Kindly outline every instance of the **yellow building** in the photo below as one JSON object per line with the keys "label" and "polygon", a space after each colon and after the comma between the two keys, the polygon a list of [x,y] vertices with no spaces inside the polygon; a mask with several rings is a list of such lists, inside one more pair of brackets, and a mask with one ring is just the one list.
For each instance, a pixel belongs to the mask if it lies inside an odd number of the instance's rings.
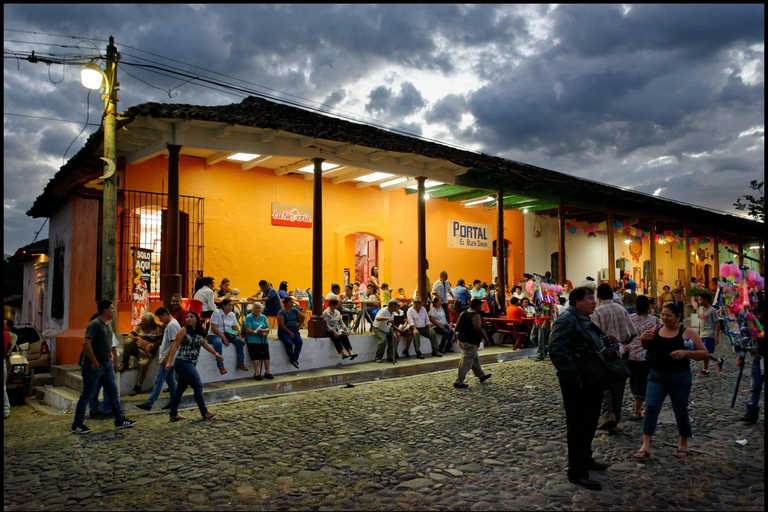
{"label": "yellow building", "polygon": [[[243,103],[214,107],[149,103],[129,108],[120,118],[117,131],[118,177],[118,332],[130,330],[134,267],[132,247],[153,251],[148,274],[151,312],[169,290],[164,284],[169,224],[168,180],[178,178],[179,244],[178,272],[183,296],[192,297],[196,276],[213,276],[217,283],[226,276],[244,297],[257,293],[261,278],[275,285],[287,280],[290,290],[323,285],[314,295],[326,295],[332,283],[366,281],[372,266],[379,266],[379,282],[387,282],[392,290],[403,287],[409,296],[419,285],[419,218],[424,221],[423,235],[432,282],[445,270],[454,286],[459,278],[491,282],[500,269],[508,286],[521,280],[523,271],[556,270],[563,281],[579,254],[569,253],[561,266],[537,249],[532,260],[530,244],[541,245],[526,226],[537,213],[557,216],[556,248],[565,253],[564,204],[605,215],[617,203],[616,216],[658,212],[659,221],[760,237],[762,226],[742,218],[696,211],[690,207],[603,185],[532,166],[462,150],[255,98],[247,98]],[[56,362],[62,364],[76,362],[81,349],[83,332],[100,297],[101,262],[102,132],[98,131],[54,177],[28,213],[34,217],[49,217],[50,292],[45,306],[50,332],[56,332]],[[497,265],[494,249],[501,237],[506,248],[506,265]],[[313,275],[313,246],[321,243],[320,275]],[[314,209],[321,199],[322,231],[316,239],[313,227],[319,218]],[[421,182],[429,200],[413,190]],[[323,176],[319,194],[315,186],[315,176]],[[498,195],[503,197],[502,215],[497,208]],[[614,248],[621,242],[609,239]]]}

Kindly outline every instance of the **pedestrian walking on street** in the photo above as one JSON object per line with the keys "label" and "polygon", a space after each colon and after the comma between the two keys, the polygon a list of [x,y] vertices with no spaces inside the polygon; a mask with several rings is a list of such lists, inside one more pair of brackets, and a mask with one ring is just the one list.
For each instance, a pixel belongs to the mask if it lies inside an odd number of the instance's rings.
{"label": "pedestrian walking on street", "polygon": [[[168,354],[177,334],[181,328],[180,324],[172,315],[170,311],[164,307],[159,307],[154,313],[166,327],[164,331],[159,353],[159,363],[156,374],[153,389],[147,401],[141,404],[136,405],[137,408],[148,411],[150,410],[162,391],[164,383],[168,383],[171,398],[175,393],[176,389],[176,375],[174,369],[166,370],[166,355]],[[170,409],[170,402],[163,407],[163,409]]]}
{"label": "pedestrian walking on street", "polygon": [[601,489],[601,484],[589,477],[589,470],[600,471],[607,469],[608,465],[594,460],[592,453],[592,442],[600,415],[603,386],[597,383],[586,374],[582,374],[575,361],[579,353],[600,351],[604,346],[599,329],[589,320],[596,307],[594,290],[586,287],[578,287],[569,292],[569,307],[555,320],[550,337],[550,357],[557,370],[557,374],[562,394],[566,417],[568,456],[568,481],[595,491]]}
{"label": "pedestrian walking on street", "polygon": [[[643,347],[648,353],[650,366],[646,394],[646,413],[643,422],[643,440],[641,449],[633,456],[638,459],[648,459],[652,454],[651,447],[661,407],[667,395],[670,397],[680,438],[677,450],[672,454],[679,459],[688,456],[688,438],[693,437],[688,411],[688,406],[692,380],[689,359],[703,360],[709,357],[709,353],[694,329],[688,328],[682,323],[683,311],[678,305],[669,303],[663,307],[661,317],[662,325],[642,333],[639,337]],[[692,348],[687,348],[686,343],[689,339],[694,342]]]}
{"label": "pedestrian walking on street", "polygon": [[138,422],[125,418],[119,397],[115,377],[115,368],[118,364],[117,350],[112,345],[113,334],[111,326],[111,322],[114,315],[114,307],[111,301],[107,300],[98,301],[97,308],[99,316],[90,322],[86,329],[80,361],[82,380],[81,394],[77,404],[71,431],[76,434],[86,434],[92,431],[83,422],[87,406],[96,393],[100,383],[104,387],[115,419],[114,424],[116,429],[131,428]]}
{"label": "pedestrian walking on street", "polygon": [[470,308],[462,313],[457,321],[456,329],[459,343],[463,353],[459,364],[457,380],[453,383],[456,389],[465,389],[469,387],[463,380],[471,369],[476,377],[483,383],[491,377],[490,373],[485,373],[480,364],[477,352],[481,341],[485,341],[486,346],[490,344],[490,338],[483,327],[482,310],[482,299],[475,298],[470,301]]}
{"label": "pedestrian walking on street", "polygon": [[178,409],[183,394],[187,387],[191,385],[194,392],[194,397],[204,421],[215,417],[215,413],[208,412],[204,399],[202,382],[196,368],[201,346],[219,360],[223,362],[223,357],[207,342],[207,331],[201,324],[200,319],[195,312],[189,311],[187,314],[185,327],[181,328],[177,334],[166,359],[165,366],[166,371],[170,373],[172,366],[178,377],[178,382],[176,391],[171,398],[170,421],[175,422],[186,418],[178,415]]}

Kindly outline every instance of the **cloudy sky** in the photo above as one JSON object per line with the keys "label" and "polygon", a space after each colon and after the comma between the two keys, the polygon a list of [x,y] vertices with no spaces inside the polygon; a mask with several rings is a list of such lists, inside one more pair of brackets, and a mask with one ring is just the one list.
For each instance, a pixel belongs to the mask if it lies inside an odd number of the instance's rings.
{"label": "cloudy sky", "polygon": [[[72,60],[84,55],[104,54],[108,36],[113,35],[122,58],[119,110],[148,101],[208,105],[236,103],[247,95],[128,65],[143,62],[208,77],[243,88],[324,108],[361,121],[400,129],[467,148],[671,199],[731,212],[736,199],[749,192],[749,181],[764,179],[764,6],[760,5],[294,5],[4,5],[4,253],[31,242],[44,221],[24,215],[50,178],[99,126],[101,112],[100,99],[79,85],[79,67],[30,63],[23,58],[32,51]],[[47,224],[39,237],[47,237]]]}

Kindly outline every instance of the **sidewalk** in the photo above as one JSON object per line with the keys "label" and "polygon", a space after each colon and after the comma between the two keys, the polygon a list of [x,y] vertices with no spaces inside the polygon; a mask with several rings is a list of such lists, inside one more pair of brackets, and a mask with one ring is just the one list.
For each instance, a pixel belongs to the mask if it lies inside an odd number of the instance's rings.
{"label": "sidewalk", "polygon": [[[455,351],[440,358],[427,355],[422,361],[412,356],[406,359],[399,359],[397,364],[366,362],[279,374],[275,374],[274,380],[254,381],[250,372],[246,378],[204,384],[205,401],[208,405],[227,401],[343,385],[450,370],[457,371],[461,354]],[[28,404],[43,412],[60,415],[63,410],[74,411],[80,394],[73,389],[61,387],[46,387],[44,391],[46,406],[33,399],[28,399]],[[512,345],[485,348],[479,352],[481,364],[524,359],[535,356],[536,348],[512,350]],[[137,409],[135,405],[145,402],[150,393],[146,392],[133,396],[121,396],[125,414],[131,416],[160,413],[167,414],[167,410],[160,409],[170,401],[169,393],[162,393],[150,412]],[[192,390],[188,388],[181,401],[181,408],[196,407]],[[446,388],[450,387],[455,379],[455,375],[446,376]]]}

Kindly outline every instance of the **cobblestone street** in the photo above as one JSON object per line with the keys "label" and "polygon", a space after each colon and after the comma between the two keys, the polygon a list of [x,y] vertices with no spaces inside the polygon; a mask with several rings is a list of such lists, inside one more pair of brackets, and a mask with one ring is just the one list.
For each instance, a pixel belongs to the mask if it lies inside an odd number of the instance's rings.
{"label": "cobblestone street", "polygon": [[[678,438],[669,400],[665,403],[654,443],[654,457],[643,464],[631,458],[641,443],[641,422],[622,421],[619,435],[609,436],[599,430],[594,442],[596,458],[610,464],[609,470],[591,475],[603,483],[603,491],[588,491],[567,482],[564,411],[553,365],[525,360],[486,365],[493,377],[482,385],[470,375],[468,390],[454,390],[455,370],[359,384],[351,388],[337,387],[211,405],[217,415],[211,422],[200,422],[197,408],[181,411],[189,420],[170,424],[165,410],[142,415],[131,409],[127,417],[140,420],[135,428],[115,432],[111,421],[86,421],[95,433],[79,437],[68,432],[72,416],[44,414],[28,406],[14,408],[4,424],[4,509],[9,510],[172,510],[516,510],[764,510],[764,420],[752,425],[736,423],[750,382],[746,371],[736,409],[728,407],[737,369],[730,356],[723,372],[694,378],[690,410],[695,434],[687,460],[671,457]],[[626,392],[624,418],[631,417],[631,395]],[[717,352],[727,356],[728,347],[720,344]]]}

